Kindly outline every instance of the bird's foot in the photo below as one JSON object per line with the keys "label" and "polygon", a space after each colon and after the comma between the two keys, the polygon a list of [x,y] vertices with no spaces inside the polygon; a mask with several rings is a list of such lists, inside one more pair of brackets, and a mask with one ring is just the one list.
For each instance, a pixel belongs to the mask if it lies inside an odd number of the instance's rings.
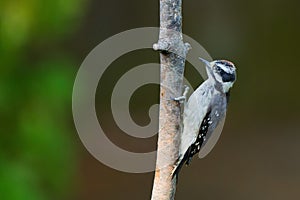
{"label": "bird's foot", "polygon": [[184,88],[184,90],[183,95],[178,97],[173,98],[171,99],[180,103],[185,103],[187,98],[188,97],[186,97],[189,90],[189,87],[185,85]]}

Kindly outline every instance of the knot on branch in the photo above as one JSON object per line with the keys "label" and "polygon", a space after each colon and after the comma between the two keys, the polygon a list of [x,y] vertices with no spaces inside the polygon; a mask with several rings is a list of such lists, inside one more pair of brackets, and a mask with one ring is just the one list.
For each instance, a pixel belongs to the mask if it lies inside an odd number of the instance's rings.
{"label": "knot on branch", "polygon": [[188,52],[191,48],[191,45],[188,43],[184,43],[181,41],[180,41],[176,43],[167,41],[168,40],[160,39],[158,42],[158,43],[153,44],[153,49],[160,52],[160,53],[165,54],[173,53],[181,57],[186,58],[186,56]]}
{"label": "knot on branch", "polygon": [[165,40],[162,39],[158,41],[158,43],[153,44],[153,49],[160,52],[164,54],[170,53],[170,44]]}
{"label": "knot on branch", "polygon": [[186,58],[186,55],[191,48],[191,45],[188,43],[184,43],[182,39],[182,35],[181,33],[171,29],[161,29],[160,32],[160,37],[158,42],[153,45],[153,49],[162,53],[162,54],[166,54],[173,53],[181,57]]}

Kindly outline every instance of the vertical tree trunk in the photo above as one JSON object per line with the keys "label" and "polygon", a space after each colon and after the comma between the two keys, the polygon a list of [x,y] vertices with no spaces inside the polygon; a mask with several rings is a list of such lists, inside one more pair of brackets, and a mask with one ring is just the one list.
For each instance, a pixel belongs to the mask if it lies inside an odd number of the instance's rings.
{"label": "vertical tree trunk", "polygon": [[182,15],[181,10],[182,0],[160,0],[160,31],[158,43],[153,45],[153,49],[160,51],[160,60],[161,64],[160,75],[160,104],[159,127],[158,143],[156,168],[152,196],[152,200],[169,200],[174,199],[176,187],[176,179],[172,180],[171,173],[174,167],[173,165],[178,157],[178,153],[180,141],[180,125],[181,121],[180,112],[180,104],[172,100],[172,98],[182,96],[182,86],[185,60],[186,54],[189,48],[189,44],[184,44],[182,40]]}

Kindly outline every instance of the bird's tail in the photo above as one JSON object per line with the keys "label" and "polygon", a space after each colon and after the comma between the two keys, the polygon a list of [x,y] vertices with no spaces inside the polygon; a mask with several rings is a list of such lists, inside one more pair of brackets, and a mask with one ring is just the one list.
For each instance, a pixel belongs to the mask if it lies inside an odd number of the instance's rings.
{"label": "bird's tail", "polygon": [[190,157],[189,159],[190,155],[191,147],[185,152],[184,156],[180,156],[177,160],[174,168],[171,175],[172,175],[172,180],[176,175],[177,180],[178,178],[178,176],[181,169],[185,162],[188,165],[190,162]]}
{"label": "bird's tail", "polygon": [[174,168],[171,175],[172,177],[173,180],[176,176],[177,181],[178,180],[178,176],[181,169],[184,163],[183,159],[181,159],[179,158],[177,162],[175,163],[177,163]]}

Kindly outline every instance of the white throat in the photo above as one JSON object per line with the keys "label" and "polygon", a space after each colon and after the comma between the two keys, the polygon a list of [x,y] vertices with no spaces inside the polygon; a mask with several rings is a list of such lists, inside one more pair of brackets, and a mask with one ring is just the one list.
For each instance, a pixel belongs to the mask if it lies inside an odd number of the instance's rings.
{"label": "white throat", "polygon": [[224,93],[227,93],[233,85],[233,82],[223,82],[222,84],[222,88]]}

